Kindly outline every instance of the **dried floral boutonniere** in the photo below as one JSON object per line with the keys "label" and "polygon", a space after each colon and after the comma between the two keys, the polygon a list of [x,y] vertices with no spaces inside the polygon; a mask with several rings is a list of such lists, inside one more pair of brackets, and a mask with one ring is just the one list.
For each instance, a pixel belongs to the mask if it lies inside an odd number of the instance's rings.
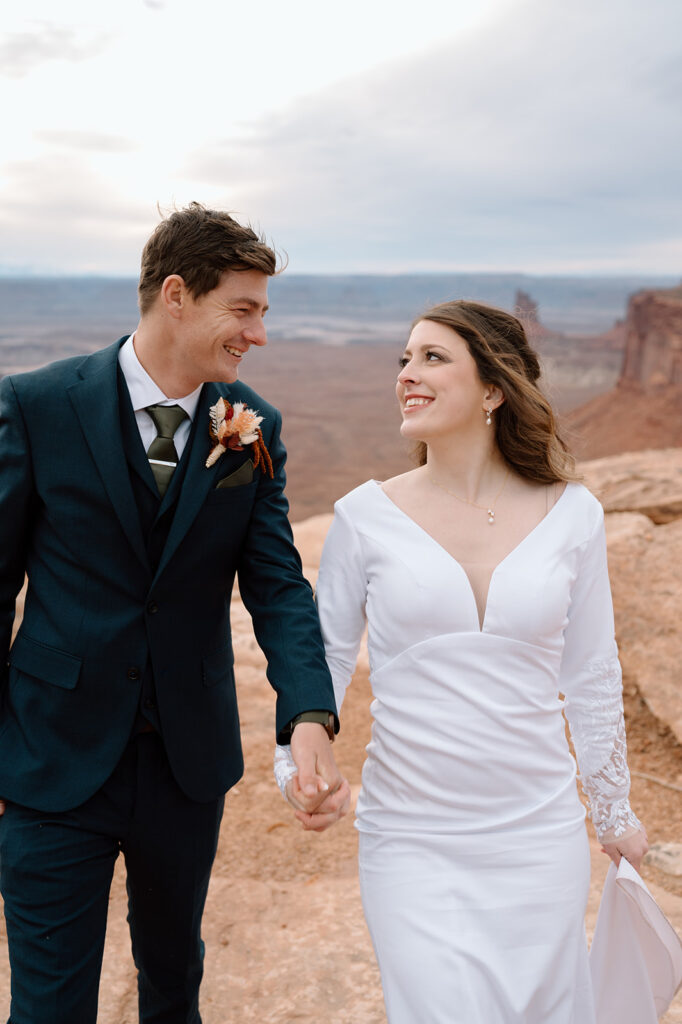
{"label": "dried floral boutonniere", "polygon": [[260,466],[272,479],[273,475],[272,463],[259,428],[263,418],[240,402],[233,406],[222,397],[209,409],[210,423],[209,434],[214,445],[206,461],[206,467],[210,469],[224,452],[227,447],[238,452],[248,445],[253,445],[253,458],[254,470]]}

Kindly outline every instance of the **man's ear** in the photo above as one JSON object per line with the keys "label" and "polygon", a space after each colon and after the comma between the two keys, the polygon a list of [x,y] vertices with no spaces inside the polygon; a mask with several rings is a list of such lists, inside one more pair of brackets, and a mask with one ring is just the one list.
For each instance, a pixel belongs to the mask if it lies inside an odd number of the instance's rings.
{"label": "man's ear", "polygon": [[161,286],[160,293],[160,298],[166,312],[175,319],[179,319],[190,297],[183,278],[180,275],[174,274],[165,278]]}

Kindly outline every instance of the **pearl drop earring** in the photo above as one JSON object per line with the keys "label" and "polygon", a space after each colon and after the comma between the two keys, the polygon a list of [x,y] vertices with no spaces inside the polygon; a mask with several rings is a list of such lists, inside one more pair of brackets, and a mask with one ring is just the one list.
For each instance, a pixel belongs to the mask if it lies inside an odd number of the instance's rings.
{"label": "pearl drop earring", "polygon": [[487,426],[491,426],[492,422],[491,414],[491,410],[488,408],[484,408],[484,412],[486,413],[486,421],[485,421]]}

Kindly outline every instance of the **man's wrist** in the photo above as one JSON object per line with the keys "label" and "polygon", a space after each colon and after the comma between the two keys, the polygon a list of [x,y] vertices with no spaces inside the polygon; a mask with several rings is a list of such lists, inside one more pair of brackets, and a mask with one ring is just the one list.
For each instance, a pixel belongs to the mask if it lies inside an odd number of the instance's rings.
{"label": "man's wrist", "polygon": [[322,725],[325,729],[329,738],[330,742],[334,742],[335,730],[335,717],[332,712],[325,710],[309,710],[301,713],[293,718],[283,731],[281,735],[287,737],[285,742],[290,742],[294,730],[297,725],[306,722],[316,723]]}

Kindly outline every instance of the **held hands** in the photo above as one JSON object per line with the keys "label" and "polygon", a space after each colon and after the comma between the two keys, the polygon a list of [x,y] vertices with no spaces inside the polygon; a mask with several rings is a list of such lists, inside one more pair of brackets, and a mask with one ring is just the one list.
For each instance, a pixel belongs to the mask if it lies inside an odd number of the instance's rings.
{"label": "held hands", "polygon": [[646,830],[642,827],[629,835],[610,842],[604,842],[601,849],[609,856],[617,867],[622,856],[639,872],[641,867],[642,858],[648,849],[648,840]]}
{"label": "held hands", "polygon": [[295,808],[295,815],[305,830],[323,831],[346,814],[350,805],[350,786],[340,773],[336,765],[329,738],[323,726],[314,722],[300,722],[294,729],[291,741],[291,753],[297,768],[297,774],[287,783],[285,792],[287,800]]}

